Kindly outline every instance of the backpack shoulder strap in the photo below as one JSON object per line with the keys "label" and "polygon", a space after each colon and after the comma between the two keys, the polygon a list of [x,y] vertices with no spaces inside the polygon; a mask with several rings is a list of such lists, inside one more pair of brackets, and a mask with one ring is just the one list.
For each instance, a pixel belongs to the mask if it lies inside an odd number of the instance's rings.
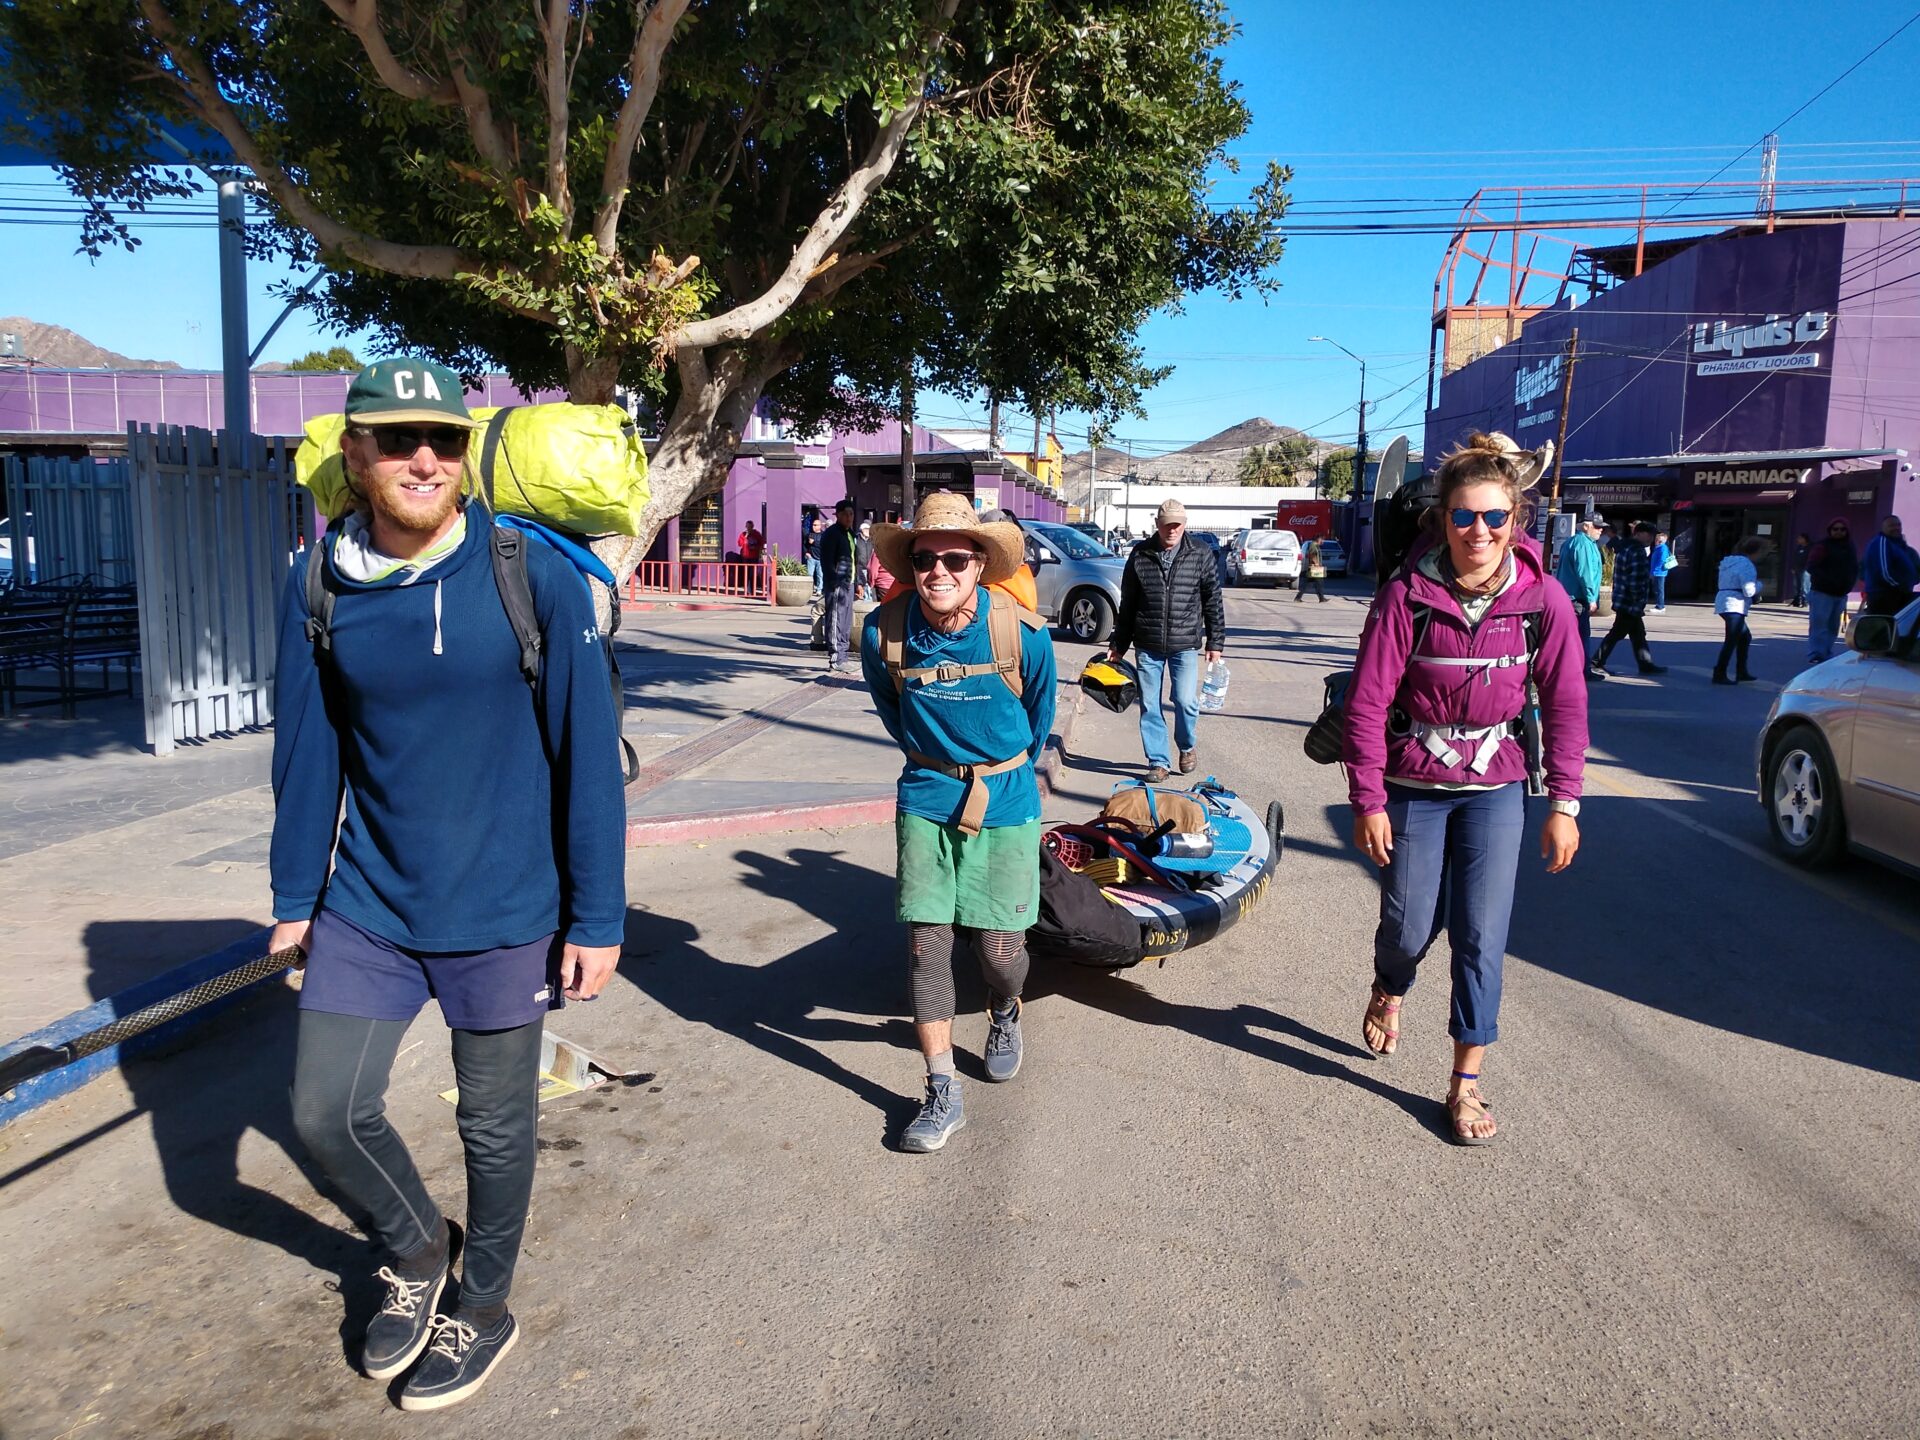
{"label": "backpack shoulder strap", "polygon": [[335,600],[335,592],[329,581],[326,540],[323,534],[309,550],[305,582],[305,597],[307,610],[306,633],[317,654],[330,652],[331,643],[330,629]]}
{"label": "backpack shoulder strap", "polygon": [[905,640],[907,613],[910,593],[904,592],[881,604],[879,630],[881,645],[881,659],[897,694],[904,689],[903,674],[905,667]]}
{"label": "backpack shoulder strap", "polygon": [[1023,696],[1021,616],[1025,609],[1003,596],[995,595],[990,598],[988,616],[990,641],[995,667],[1016,700]]}
{"label": "backpack shoulder strap", "polygon": [[497,589],[519,645],[521,670],[529,685],[537,685],[540,673],[540,659],[543,642],[529,576],[525,537],[520,531],[493,524],[490,514],[483,517],[489,528],[490,553]]}

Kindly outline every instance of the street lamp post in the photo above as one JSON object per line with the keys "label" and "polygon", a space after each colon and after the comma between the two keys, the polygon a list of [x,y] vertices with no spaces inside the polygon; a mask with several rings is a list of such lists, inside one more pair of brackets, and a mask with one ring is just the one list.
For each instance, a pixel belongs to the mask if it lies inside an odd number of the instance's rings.
{"label": "street lamp post", "polygon": [[[1360,389],[1358,411],[1358,431],[1352,498],[1357,505],[1363,499],[1364,477],[1367,447],[1365,381],[1366,377],[1366,361],[1331,338],[1319,335],[1309,336],[1309,342],[1328,343],[1355,360],[1360,370]],[[1316,492],[1321,488],[1316,477]]]}

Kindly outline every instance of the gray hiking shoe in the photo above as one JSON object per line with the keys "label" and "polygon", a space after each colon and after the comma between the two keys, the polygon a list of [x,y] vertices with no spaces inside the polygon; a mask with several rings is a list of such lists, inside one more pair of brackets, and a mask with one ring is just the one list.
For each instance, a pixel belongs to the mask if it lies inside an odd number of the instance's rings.
{"label": "gray hiking shoe", "polygon": [[926,1098],[918,1115],[901,1134],[900,1149],[912,1153],[929,1153],[942,1149],[952,1134],[965,1125],[961,1088],[956,1077],[936,1075],[928,1077]]}
{"label": "gray hiking shoe", "polygon": [[397,1272],[389,1266],[381,1266],[377,1277],[388,1286],[386,1303],[369,1324],[363,1348],[363,1370],[372,1379],[388,1379],[407,1369],[426,1347],[431,1337],[436,1306],[448,1280],[450,1256],[433,1273],[415,1278]]}
{"label": "gray hiking shoe", "polygon": [[1017,1075],[1023,1054],[1021,1025],[1021,1001],[1015,997],[1004,1009],[989,1007],[990,1026],[986,1042],[984,1060],[987,1078],[995,1083],[1009,1081]]}

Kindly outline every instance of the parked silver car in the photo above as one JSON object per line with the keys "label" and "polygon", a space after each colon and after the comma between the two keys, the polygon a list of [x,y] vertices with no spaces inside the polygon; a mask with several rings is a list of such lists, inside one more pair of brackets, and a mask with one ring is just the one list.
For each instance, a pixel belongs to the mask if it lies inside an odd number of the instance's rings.
{"label": "parked silver car", "polygon": [[1300,541],[1292,531],[1271,529],[1248,529],[1237,532],[1226,554],[1229,583],[1248,584],[1260,581],[1289,586],[1297,585],[1302,566]]}
{"label": "parked silver car", "polygon": [[1790,860],[1809,867],[1830,864],[1849,848],[1920,874],[1920,600],[1893,616],[1860,615],[1853,620],[1849,652],[1809,669],[1789,682],[1774,704],[1759,735],[1756,750],[1757,790],[1776,848]]}
{"label": "parked silver car", "polygon": [[1039,611],[1085,643],[1098,643],[1110,637],[1119,607],[1124,560],[1108,548],[1069,525],[1023,519],[1020,523],[1026,537],[1026,559],[1035,577]]}

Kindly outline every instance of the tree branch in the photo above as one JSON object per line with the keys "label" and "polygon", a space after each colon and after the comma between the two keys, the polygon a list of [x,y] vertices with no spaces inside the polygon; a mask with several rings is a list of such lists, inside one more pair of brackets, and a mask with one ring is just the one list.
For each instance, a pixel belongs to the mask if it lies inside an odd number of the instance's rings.
{"label": "tree branch", "polygon": [[929,61],[914,83],[912,98],[880,131],[860,164],[840,187],[804,235],[779,278],[759,296],[717,316],[688,325],[680,334],[680,354],[688,348],[742,341],[767,327],[792,308],[816,271],[858,217],[865,203],[890,174],[922,109],[931,60],[944,40],[945,28],[956,12],[959,0],[943,0],[937,25],[926,51]]}
{"label": "tree branch", "polygon": [[270,160],[219,90],[218,84],[202,57],[183,38],[159,0],[137,0],[142,15],[171,58],[184,100],[200,119],[229,143],[239,161],[261,181],[281,209],[297,224],[309,232],[322,247],[388,273],[416,278],[453,279],[464,273],[481,273],[486,268],[453,246],[426,246],[387,241],[356,230],[318,208],[275,161]]}
{"label": "tree branch", "polygon": [[880,246],[871,251],[852,255],[831,256],[809,280],[795,304],[795,308],[829,298],[861,275],[879,266],[889,257],[931,233],[934,227],[930,223],[918,228],[908,235]]}
{"label": "tree branch", "polygon": [[376,0],[323,0],[327,7],[356,35],[382,84],[405,99],[444,105],[458,104],[460,98],[453,79],[436,79],[423,75],[400,62],[389,47],[379,22]]}
{"label": "tree branch", "polygon": [[678,23],[688,8],[690,0],[655,0],[637,31],[628,66],[628,91],[617,114],[603,172],[600,200],[593,235],[602,255],[615,254],[618,223],[628,188],[629,169],[646,119],[658,90],[661,60]]}
{"label": "tree branch", "polygon": [[511,180],[515,167],[513,152],[500,130],[492,112],[490,93],[485,86],[473,82],[467,73],[472,66],[468,53],[463,49],[456,53],[452,75],[459,102],[466,117],[470,136],[477,152],[489,167],[504,181]]}
{"label": "tree branch", "polygon": [[546,0],[544,8],[536,1],[536,16],[545,41],[545,57],[540,66],[547,114],[546,175],[545,189],[549,200],[571,220],[572,202],[567,160],[569,129],[569,88],[570,70],[566,46],[569,16],[569,0]]}

